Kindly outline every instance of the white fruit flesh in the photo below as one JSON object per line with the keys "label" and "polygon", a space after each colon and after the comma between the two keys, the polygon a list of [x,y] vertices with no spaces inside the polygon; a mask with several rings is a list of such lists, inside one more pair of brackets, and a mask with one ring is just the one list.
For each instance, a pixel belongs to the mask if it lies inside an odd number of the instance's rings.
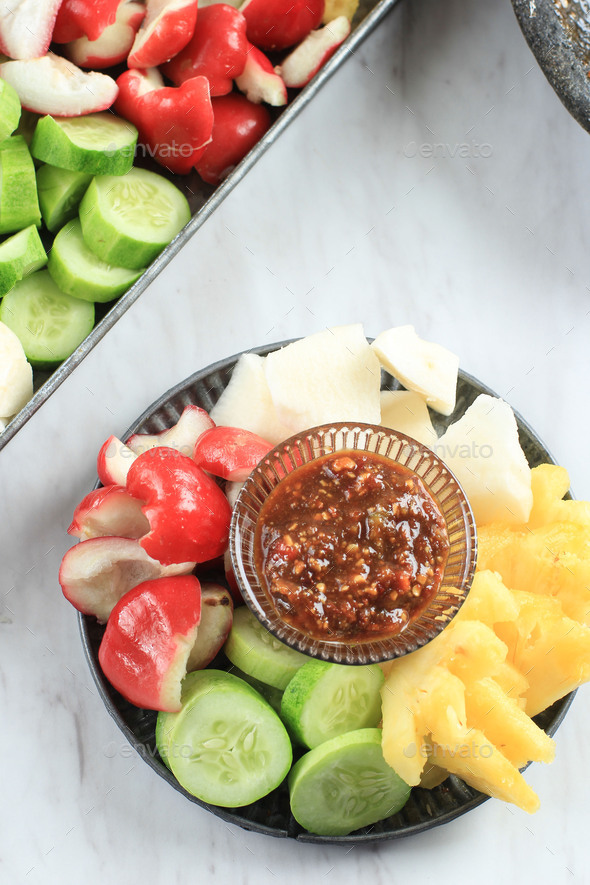
{"label": "white fruit flesh", "polygon": [[83,72],[71,62],[48,52],[44,57],[21,61],[10,61],[0,64],[0,76],[12,85],[18,94],[23,107],[34,112],[56,116],[77,116],[107,109],[112,105],[118,95],[118,86],[111,77],[97,72]]}
{"label": "white fruit flesh", "polygon": [[282,77],[286,86],[290,88],[301,88],[305,86],[335,50],[349,35],[351,28],[349,19],[345,16],[340,16],[323,27],[310,33],[284,60],[276,70]]}
{"label": "white fruit flesh", "polygon": [[245,94],[249,101],[256,103],[264,102],[272,106],[278,107],[287,104],[287,91],[286,86],[280,74],[273,70],[271,65],[270,70],[262,66],[260,62],[261,52],[250,45],[246,59],[244,70],[235,80],[239,90]]}
{"label": "white fruit flesh", "polygon": [[138,539],[149,532],[150,528],[149,522],[142,510],[142,502],[127,493],[123,487],[114,486],[100,501],[96,506],[92,504],[85,509],[77,508],[74,514],[73,521],[67,532],[81,540],[106,536]]}
{"label": "white fruit flesh", "polygon": [[279,420],[266,379],[264,358],[256,354],[248,353],[241,356],[233,371],[230,381],[210,413],[212,419],[219,426],[239,427],[253,432],[274,445],[291,435],[291,431]]}
{"label": "white fruit flesh", "polygon": [[527,523],[532,505],[531,472],[519,442],[517,425],[512,408],[501,399],[481,394],[459,420],[450,426],[434,447],[434,451],[444,460],[462,485],[473,510],[476,524],[481,525],[496,521],[512,523]]}
{"label": "white fruit flesh", "polygon": [[140,2],[122,0],[117,9],[116,21],[106,28],[97,40],[92,41],[84,36],[68,44],[65,51],[68,56],[74,63],[83,67],[106,67],[123,61],[127,56],[132,46],[141,23],[145,15],[145,8]]}
{"label": "white fruit flesh", "polygon": [[233,618],[233,605],[231,595],[228,590],[219,585],[213,584],[203,584],[201,588],[201,618],[198,628],[197,635],[189,656],[186,668],[188,672],[206,667],[217,655],[227,638],[231,629]]}
{"label": "white fruit flesh", "polygon": [[126,592],[144,581],[160,577],[188,574],[193,570],[195,563],[185,563],[166,566],[151,558],[135,540],[112,537],[101,537],[83,541],[72,548],[65,554],[60,568],[59,581],[65,596],[78,610],[86,614],[95,615],[100,622],[106,622],[115,604]]}
{"label": "white fruit flesh", "polygon": [[182,454],[192,457],[197,439],[204,431],[215,426],[214,422],[204,409],[192,405],[185,407],[176,425],[157,434],[135,434],[127,440],[127,446],[138,455],[152,448],[165,446],[177,449]]}
{"label": "white fruit flesh", "polygon": [[377,357],[367,342],[360,323],[325,330],[300,340],[268,355],[265,362],[266,378],[279,419],[294,433],[328,422],[351,421],[378,424],[380,419],[380,369]]}
{"label": "white fruit flesh", "polygon": [[428,446],[432,447],[437,442],[437,435],[432,424],[426,403],[423,397],[412,391],[381,391],[381,425],[405,434]]}
{"label": "white fruit flesh", "polygon": [[4,324],[0,322],[0,415],[6,418],[10,418],[23,408],[33,394],[33,384],[32,369],[26,358],[23,348],[16,334]]}
{"label": "white fruit flesh", "polygon": [[118,438],[111,436],[102,446],[97,459],[97,467],[100,478],[104,485],[111,484],[122,486],[126,486],[127,475],[131,466],[137,455]]}
{"label": "white fruit flesh", "polygon": [[57,14],[62,0],[11,0],[11,3],[4,3],[0,5],[0,45],[5,53],[13,59],[25,60],[38,58],[44,55],[49,47]]}
{"label": "white fruit flesh", "polygon": [[384,368],[402,383],[407,388],[421,394],[433,409],[446,416],[452,414],[455,404],[459,359],[455,354],[440,345],[425,341],[417,336],[413,326],[408,325],[393,328],[382,333],[375,339],[372,346]]}

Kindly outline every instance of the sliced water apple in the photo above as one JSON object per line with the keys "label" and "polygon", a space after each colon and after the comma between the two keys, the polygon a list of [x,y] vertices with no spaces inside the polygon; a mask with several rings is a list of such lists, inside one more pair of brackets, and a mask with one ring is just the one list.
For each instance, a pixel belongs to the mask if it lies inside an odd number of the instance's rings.
{"label": "sliced water apple", "polygon": [[140,538],[149,531],[149,523],[142,510],[142,502],[132,496],[120,485],[108,485],[89,492],[75,509],[72,522],[68,529],[68,533],[82,540],[107,536],[134,539]]}
{"label": "sliced water apple", "polygon": [[195,642],[188,657],[187,672],[204,668],[216,657],[228,637],[233,621],[233,606],[231,594],[227,589],[220,585],[212,583],[204,583],[201,588],[201,617]]}
{"label": "sliced water apple", "polygon": [[111,435],[102,446],[97,457],[97,471],[100,481],[104,486],[111,485],[125,486],[130,467],[137,457],[136,453],[115,436]]}
{"label": "sliced water apple", "polygon": [[350,21],[346,16],[342,15],[320,28],[309,33],[305,38],[283,61],[275,70],[281,76],[287,88],[303,88],[329,59],[348,36],[351,29]]}
{"label": "sliced water apple", "polygon": [[384,368],[402,383],[405,387],[422,395],[430,407],[446,416],[452,414],[455,406],[459,359],[455,354],[440,345],[420,339],[412,325],[406,325],[393,328],[382,333],[375,339],[372,346]]}
{"label": "sliced water apple", "polygon": [[511,523],[527,523],[532,506],[531,472],[519,441],[516,419],[510,407],[504,400],[481,393],[458,421],[450,426],[433,448],[451,469],[463,487],[473,510],[476,523],[482,525],[497,521]]}
{"label": "sliced water apple", "polygon": [[84,614],[93,615],[102,623],[106,622],[115,604],[130,590],[144,581],[155,578],[189,574],[194,568],[196,563],[190,562],[165,566],[150,557],[139,544],[137,540],[114,537],[99,537],[82,541],[68,551],[63,557],[59,573],[59,581],[64,595],[73,606]]}
{"label": "sliced water apple", "polygon": [[192,457],[196,442],[202,433],[214,427],[215,423],[205,410],[195,405],[188,405],[184,409],[177,423],[170,428],[155,434],[134,434],[127,440],[126,445],[138,455],[149,449],[161,446],[166,446],[176,449],[182,454]]}

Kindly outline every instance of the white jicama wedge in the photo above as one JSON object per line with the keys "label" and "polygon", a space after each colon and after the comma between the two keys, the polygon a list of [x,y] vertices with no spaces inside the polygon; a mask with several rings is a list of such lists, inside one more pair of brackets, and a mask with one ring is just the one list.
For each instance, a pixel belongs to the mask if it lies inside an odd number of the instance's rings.
{"label": "white jicama wedge", "polygon": [[144,581],[157,578],[188,574],[194,569],[195,563],[191,562],[164,566],[145,552],[137,540],[114,537],[99,537],[82,541],[67,551],[63,558],[59,573],[59,581],[64,595],[72,605],[84,614],[93,615],[102,623],[106,622],[114,606],[126,592]]}
{"label": "white jicama wedge", "polygon": [[458,421],[450,426],[434,447],[434,451],[444,460],[460,482],[470,502],[477,526],[496,521],[512,523],[527,523],[532,506],[531,472],[519,442],[517,423],[511,407],[501,399],[481,393]]}
{"label": "white jicama wedge", "polygon": [[134,434],[127,441],[126,445],[137,455],[152,448],[165,446],[177,449],[180,453],[189,457],[193,456],[196,441],[203,432],[215,426],[214,422],[205,410],[195,405],[188,405],[184,409],[177,423],[172,427],[156,434]]}
{"label": "white jicama wedge", "polygon": [[32,369],[26,358],[21,342],[14,332],[8,326],[0,322],[0,415],[6,418],[13,416],[24,407],[33,394],[33,382]]}
{"label": "white jicama wedge", "polygon": [[54,26],[62,0],[13,0],[9,2],[0,4],[0,49],[11,58],[21,60],[34,59],[45,55],[50,45]]}
{"label": "white jicama wedge", "polygon": [[318,71],[329,59],[350,33],[351,27],[350,20],[346,16],[341,15],[319,29],[310,32],[305,38],[284,60],[274,71],[281,76],[287,88],[301,88],[307,84]]}
{"label": "white jicama wedge", "polygon": [[455,354],[440,345],[419,338],[412,324],[393,328],[382,333],[375,339],[372,346],[383,367],[402,383],[407,388],[421,394],[434,410],[446,416],[452,414],[455,406],[459,359]]}
{"label": "white jicama wedge", "polygon": [[118,86],[112,78],[99,72],[83,72],[72,62],[50,52],[42,57],[26,60],[8,61],[0,64],[0,76],[12,85],[19,97],[23,107],[30,111],[55,116],[77,116],[105,110],[113,104],[118,94]]}
{"label": "white jicama wedge", "polygon": [[294,433],[329,422],[349,421],[378,424],[380,419],[380,369],[378,359],[366,340],[361,323],[335,327],[304,338],[268,355],[265,361],[266,378],[279,419]]}
{"label": "white jicama wedge", "polygon": [[381,391],[381,425],[405,434],[427,446],[432,447],[436,442],[438,438],[432,423],[426,402],[423,397],[413,391]]}
{"label": "white jicama wedge", "polygon": [[241,356],[233,371],[230,381],[210,413],[212,420],[219,426],[239,427],[256,434],[274,445],[290,436],[292,431],[280,421],[271,397],[264,369],[264,358],[256,354],[246,353]]}

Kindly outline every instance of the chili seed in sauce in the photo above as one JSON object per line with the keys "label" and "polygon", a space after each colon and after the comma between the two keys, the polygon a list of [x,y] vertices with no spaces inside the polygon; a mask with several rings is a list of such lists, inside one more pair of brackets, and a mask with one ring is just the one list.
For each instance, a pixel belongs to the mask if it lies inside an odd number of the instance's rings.
{"label": "chili seed in sauce", "polygon": [[259,515],[255,535],[255,564],[264,588],[281,618],[311,637],[354,642],[381,638],[400,632],[428,606],[440,587],[450,545],[445,520],[438,504],[419,477],[397,463],[374,453],[348,451],[329,454],[298,468],[280,482],[266,499]]}

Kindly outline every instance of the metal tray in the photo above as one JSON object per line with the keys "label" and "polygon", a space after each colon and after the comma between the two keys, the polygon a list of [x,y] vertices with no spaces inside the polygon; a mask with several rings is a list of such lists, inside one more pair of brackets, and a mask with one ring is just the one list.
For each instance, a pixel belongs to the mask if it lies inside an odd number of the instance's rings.
{"label": "metal tray", "polygon": [[[104,677],[98,661],[98,649],[105,629],[93,617],[79,614],[78,619],[84,652],[101,699],[129,743],[154,771],[190,802],[199,805],[227,822],[265,835],[307,842],[351,845],[378,842],[407,837],[447,823],[477,807],[489,798],[453,775],[433,790],[414,788],[409,801],[399,813],[348,835],[336,837],[315,835],[304,830],[290,814],[289,795],[286,782],[267,796],[251,805],[235,809],[208,805],[185,791],[159,757],[155,742],[156,712],[137,708],[124,699]],[[121,437],[124,441],[133,433],[158,433],[177,421],[185,406],[193,403],[210,411],[227,385],[240,353],[199,371],[164,394],[146,410]],[[456,409],[450,417],[433,416],[437,433],[441,434],[449,424],[458,419],[480,393],[496,394],[471,376],[461,371],[459,375]],[[520,441],[530,466],[547,462],[556,463],[550,453],[531,427],[517,414]],[[574,691],[534,718],[536,723],[552,736],[563,720],[575,695]],[[264,355],[288,342],[280,342],[248,351]],[[399,386],[390,375],[383,373],[382,388],[395,389]],[[224,669],[229,664],[221,653],[212,666]]]}
{"label": "metal tray", "polygon": [[[266,134],[227,178],[217,187],[205,184],[195,172],[185,177],[174,176],[174,183],[184,191],[192,211],[192,218],[173,241],[148,268],[139,280],[113,305],[96,305],[97,321],[93,330],[71,356],[52,372],[34,371],[35,394],[0,435],[0,451],[59,386],[66,380],[76,367],[145,290],[210,216],[225,198],[291,122],[305,107],[324,84],[394,6],[400,0],[361,0],[353,21],[351,34],[308,85],[301,90],[284,108],[269,109],[274,117],[273,123]],[[140,162],[163,175],[166,171],[159,165]]]}
{"label": "metal tray", "polygon": [[511,0],[521,28],[529,46],[547,79],[566,108],[585,130],[590,131],[590,25],[590,0]]}

